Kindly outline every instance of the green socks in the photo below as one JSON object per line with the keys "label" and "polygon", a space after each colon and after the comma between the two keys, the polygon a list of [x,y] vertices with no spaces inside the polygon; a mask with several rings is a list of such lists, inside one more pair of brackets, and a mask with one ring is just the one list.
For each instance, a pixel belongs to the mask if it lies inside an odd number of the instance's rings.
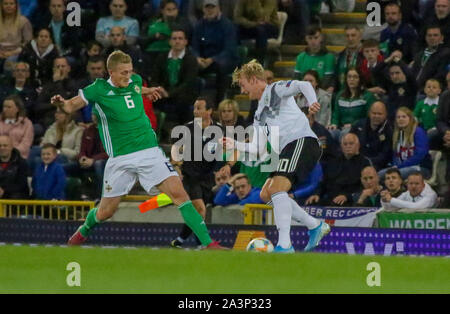
{"label": "green socks", "polygon": [[212,241],[210,237],[204,221],[200,214],[196,211],[191,201],[187,201],[179,206],[178,207],[186,224],[189,226],[198,238],[203,246],[209,245]]}
{"label": "green socks", "polygon": [[[192,230],[198,238],[200,240],[201,244],[205,246],[209,245],[212,241],[210,237],[204,221],[200,214],[196,211],[191,201],[187,201],[179,206],[178,207],[185,222]],[[88,214],[85,222],[80,230],[81,235],[84,237],[88,237],[92,231],[94,227],[102,222],[97,220],[96,216],[98,209],[94,207]]]}
{"label": "green socks", "polygon": [[97,220],[96,215],[98,208],[92,208],[94,209],[90,210],[84,223],[80,231],[81,235],[84,237],[88,237],[92,230],[90,230],[100,223],[101,222]]}

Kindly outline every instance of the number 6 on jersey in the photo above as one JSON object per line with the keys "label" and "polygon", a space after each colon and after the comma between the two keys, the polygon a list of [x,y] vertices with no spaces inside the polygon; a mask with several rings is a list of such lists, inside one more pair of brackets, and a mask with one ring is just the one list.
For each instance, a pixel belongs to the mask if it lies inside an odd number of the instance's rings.
{"label": "number 6 on jersey", "polygon": [[135,108],[135,105],[132,99],[131,98],[132,96],[130,95],[126,95],[128,96],[124,96],[127,107],[129,109]]}

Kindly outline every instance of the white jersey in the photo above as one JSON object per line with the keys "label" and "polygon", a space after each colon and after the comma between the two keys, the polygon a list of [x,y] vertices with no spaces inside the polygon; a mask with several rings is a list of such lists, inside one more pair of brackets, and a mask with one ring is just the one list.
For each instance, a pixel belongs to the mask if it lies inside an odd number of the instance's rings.
{"label": "white jersey", "polygon": [[[258,104],[258,107],[255,113],[254,122],[255,127],[259,126],[264,128],[264,132],[273,149],[279,154],[287,144],[301,138],[310,137],[317,138],[316,134],[311,129],[308,118],[299,108],[294,98],[297,94],[302,93],[306,98],[308,105],[317,102],[316,94],[311,84],[308,82],[294,80],[290,81],[281,81],[271,84],[266,87]],[[272,132],[279,132],[277,136]]]}

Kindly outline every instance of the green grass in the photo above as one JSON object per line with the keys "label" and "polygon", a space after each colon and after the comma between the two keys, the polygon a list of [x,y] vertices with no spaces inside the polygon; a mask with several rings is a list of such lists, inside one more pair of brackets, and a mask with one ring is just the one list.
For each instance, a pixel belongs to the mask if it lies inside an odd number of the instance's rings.
{"label": "green grass", "polygon": [[[226,293],[404,293],[450,293],[450,259],[446,258],[359,256],[324,254],[305,254],[301,253],[290,255],[266,254],[229,251],[193,251],[162,249],[155,250],[150,248],[134,249],[77,248],[13,246],[0,246],[0,293],[155,293],[159,294],[172,293]],[[65,269],[70,262],[78,262],[81,267],[81,287],[67,287],[66,278],[70,272]],[[381,287],[368,287],[365,280],[371,271],[366,270],[367,264],[374,261],[379,263],[381,268]]]}

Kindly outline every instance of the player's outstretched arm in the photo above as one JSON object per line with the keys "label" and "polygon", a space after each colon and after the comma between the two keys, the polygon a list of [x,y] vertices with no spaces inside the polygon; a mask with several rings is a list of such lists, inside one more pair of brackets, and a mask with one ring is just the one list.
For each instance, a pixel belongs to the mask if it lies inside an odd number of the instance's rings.
{"label": "player's outstretched arm", "polygon": [[71,113],[76,111],[86,106],[86,103],[84,99],[80,96],[79,95],[72,98],[68,100],[65,100],[62,96],[58,95],[56,95],[51,98],[51,103],[57,105],[58,103],[62,103],[64,111]]}
{"label": "player's outstretched arm", "polygon": [[147,97],[152,101],[156,101],[164,97],[168,97],[168,95],[164,88],[160,87],[142,87],[142,94]]}

